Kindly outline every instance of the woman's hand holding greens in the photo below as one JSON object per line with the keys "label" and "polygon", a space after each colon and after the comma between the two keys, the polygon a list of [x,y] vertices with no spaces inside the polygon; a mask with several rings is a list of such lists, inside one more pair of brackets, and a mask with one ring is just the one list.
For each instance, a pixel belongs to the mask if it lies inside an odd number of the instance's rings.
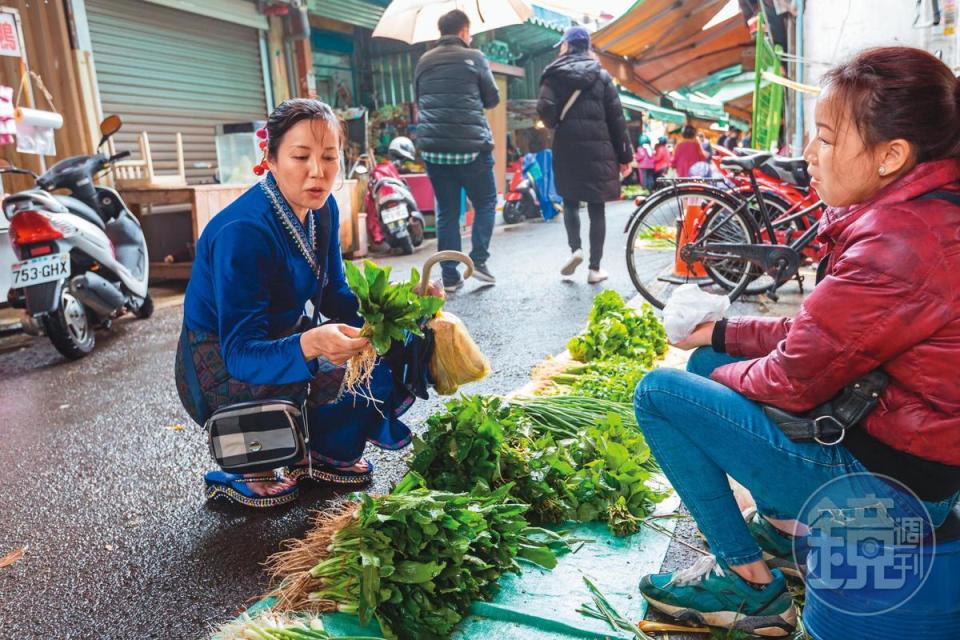
{"label": "woman's hand holding greens", "polygon": [[321,357],[336,365],[344,364],[347,360],[363,351],[369,342],[366,338],[359,337],[360,329],[344,324],[326,324],[308,330],[301,334],[300,341],[302,351],[307,360]]}

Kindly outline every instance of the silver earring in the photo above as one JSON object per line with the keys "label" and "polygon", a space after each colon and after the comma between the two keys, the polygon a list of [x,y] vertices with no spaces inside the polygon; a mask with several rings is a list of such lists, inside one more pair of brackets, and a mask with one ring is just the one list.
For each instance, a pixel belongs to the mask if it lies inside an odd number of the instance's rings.
{"label": "silver earring", "polygon": [[886,170],[884,166],[880,166],[879,169],[879,173],[880,175],[884,175],[886,172]]}

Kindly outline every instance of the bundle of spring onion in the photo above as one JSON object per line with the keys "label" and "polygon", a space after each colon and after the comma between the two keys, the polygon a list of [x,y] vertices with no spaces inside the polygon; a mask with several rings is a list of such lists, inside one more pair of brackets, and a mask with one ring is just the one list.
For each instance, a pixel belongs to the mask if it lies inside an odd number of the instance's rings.
{"label": "bundle of spring onion", "polygon": [[[321,618],[310,614],[286,614],[266,610],[254,616],[244,614],[235,620],[222,626],[211,636],[210,640],[331,640],[332,636],[325,631]],[[356,636],[348,637],[339,636],[337,640],[374,640],[376,639]]]}
{"label": "bundle of spring onion", "polygon": [[422,488],[423,479],[411,473],[387,496],[371,497],[365,494],[338,514],[322,514],[304,540],[288,541],[286,549],[267,560],[272,575],[282,581],[274,593],[278,598],[277,608],[284,610],[340,611],[358,615],[363,624],[376,617],[386,638],[446,639],[475,599],[488,599],[496,591],[496,580],[505,572],[518,570],[517,558],[523,558],[550,569],[556,564],[556,553],[566,546],[558,535],[530,528],[523,516],[528,507],[509,498],[510,484],[495,491],[469,494],[432,491]]}
{"label": "bundle of spring onion", "polygon": [[617,535],[636,531],[636,520],[648,514],[654,504],[667,496],[650,487],[647,482],[657,468],[628,405],[588,397],[564,396],[512,399],[508,405],[494,397],[464,396],[447,404],[446,412],[429,418],[425,434],[414,442],[415,454],[410,469],[427,478],[428,485],[439,490],[466,490],[477,485],[495,487],[511,484],[514,498],[531,506],[528,516],[533,523],[569,521],[607,521]]}
{"label": "bundle of spring onion", "polygon": [[608,359],[619,356],[649,367],[667,352],[667,343],[665,330],[649,305],[645,305],[641,313],[627,306],[619,294],[611,290],[605,290],[596,296],[589,317],[587,329],[569,341],[566,347],[574,359],[583,362]]}

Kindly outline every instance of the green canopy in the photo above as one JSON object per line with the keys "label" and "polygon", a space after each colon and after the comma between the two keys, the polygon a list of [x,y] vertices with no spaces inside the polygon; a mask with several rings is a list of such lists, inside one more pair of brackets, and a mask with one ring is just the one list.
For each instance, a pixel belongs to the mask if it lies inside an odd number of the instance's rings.
{"label": "green canopy", "polygon": [[647,102],[631,94],[621,90],[620,95],[621,104],[625,109],[645,113],[652,118],[659,120],[678,124],[682,124],[686,122],[686,114]]}
{"label": "green canopy", "polygon": [[685,112],[694,117],[724,123],[728,121],[728,114],[724,111],[722,103],[714,99],[694,93],[684,94],[677,91],[667,93],[666,98],[674,108]]}

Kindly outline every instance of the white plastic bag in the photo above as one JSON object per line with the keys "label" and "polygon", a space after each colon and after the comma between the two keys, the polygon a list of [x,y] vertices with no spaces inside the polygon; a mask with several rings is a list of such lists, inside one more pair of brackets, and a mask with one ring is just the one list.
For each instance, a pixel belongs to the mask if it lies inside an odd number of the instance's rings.
{"label": "white plastic bag", "polygon": [[666,332],[670,343],[675,344],[688,337],[697,326],[705,322],[721,320],[731,304],[730,299],[726,296],[707,293],[696,284],[689,283],[680,286],[674,290],[663,311],[663,316]]}

